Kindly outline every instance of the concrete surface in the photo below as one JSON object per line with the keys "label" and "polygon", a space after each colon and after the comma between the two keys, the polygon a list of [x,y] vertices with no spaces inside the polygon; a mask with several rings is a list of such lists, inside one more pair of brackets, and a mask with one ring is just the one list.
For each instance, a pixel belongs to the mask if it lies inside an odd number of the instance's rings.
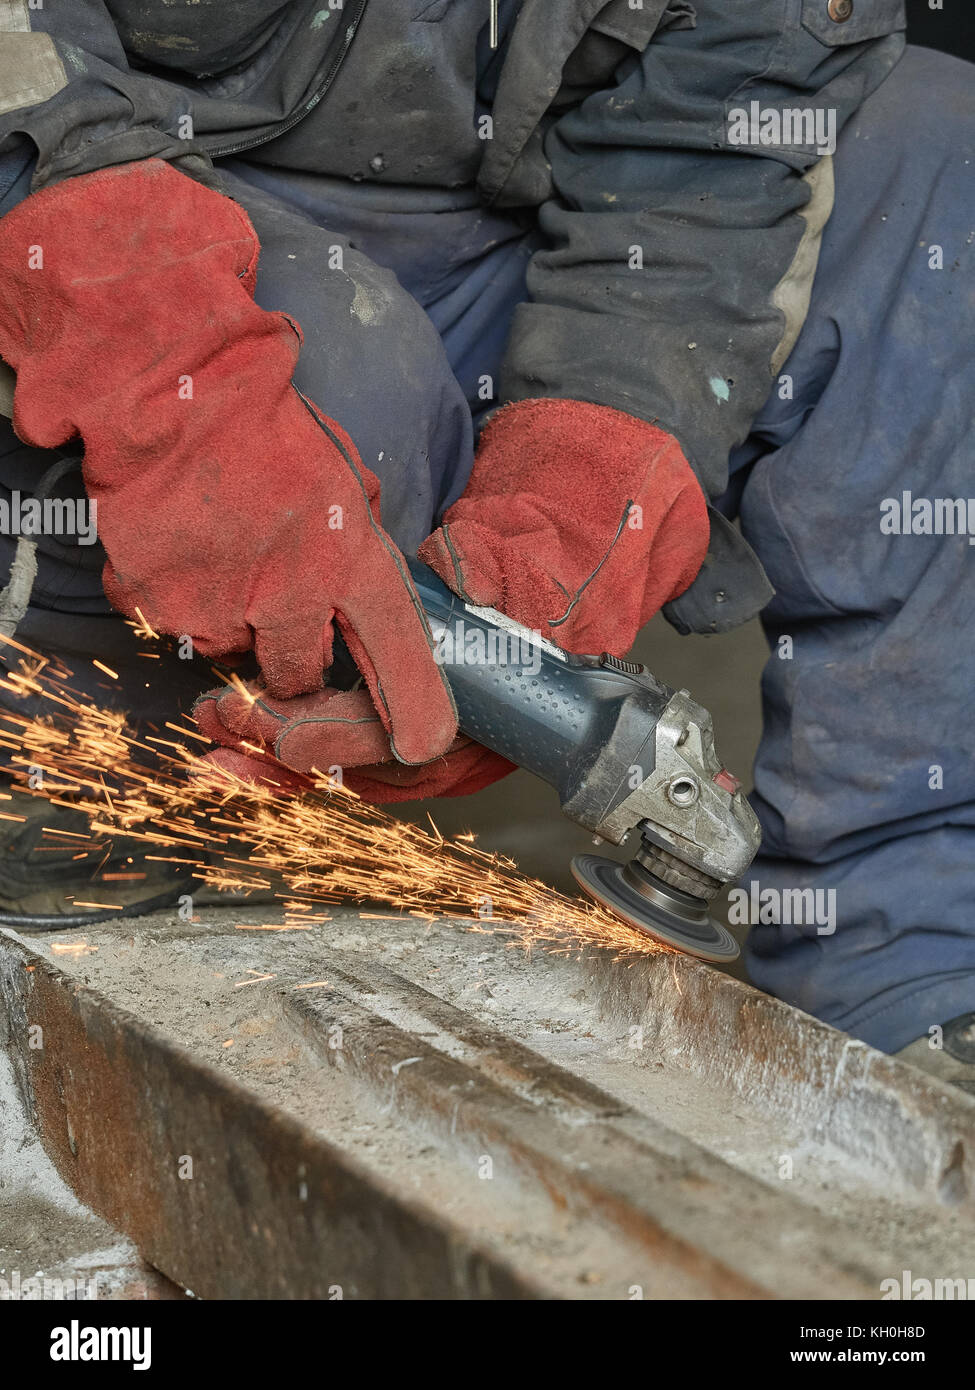
{"label": "concrete surface", "polygon": [[[266,909],[204,911],[192,925],[162,914],[85,933],[23,938],[0,932],[0,987],[15,1064],[48,1154],[75,1190],[171,1279],[205,1297],[877,1298],[885,1277],[975,1277],[975,1101],[696,961],[670,954],[618,963],[600,951],[578,960],[522,951],[457,923],[364,918],[349,910],[306,932],[253,930],[278,920]],[[40,1024],[44,1046],[29,1047],[30,1028]]]}

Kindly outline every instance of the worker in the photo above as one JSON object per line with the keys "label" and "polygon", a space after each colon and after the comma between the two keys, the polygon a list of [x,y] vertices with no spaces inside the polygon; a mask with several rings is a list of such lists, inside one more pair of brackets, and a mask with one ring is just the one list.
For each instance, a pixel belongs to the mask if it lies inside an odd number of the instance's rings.
{"label": "worker", "polygon": [[[837,928],[757,922],[749,936],[749,968],[758,985],[890,1052],[975,1009],[975,672],[969,620],[975,594],[975,537],[924,528],[912,500],[951,502],[971,493],[975,86],[968,64],[905,45],[901,0],[236,0],[233,6],[178,0],[8,0],[0,9],[0,354],[16,378],[0,473],[10,511],[38,488],[96,510],[98,538],[41,535],[38,575],[17,639],[89,676],[90,694],[161,722],[212,682],[214,660],[250,660],[258,702],[233,691],[205,696],[196,713],[221,765],[246,777],[342,767],[347,785],[374,802],[473,792],[511,770],[503,759],[463,738],[403,558],[417,554],[461,597],[499,610],[570,651],[623,653],[658,609],[682,632],[725,633],[760,612],[771,644],[754,800],[765,836],[751,875],[765,888],[836,890]],[[91,869],[37,855],[38,815],[4,831],[4,910],[57,911]],[[327,684],[335,634],[340,634],[365,679],[351,692]],[[147,663],[126,618],[173,638],[171,651]],[[92,659],[119,673],[114,692]],[[9,570],[17,537],[0,537]]]}

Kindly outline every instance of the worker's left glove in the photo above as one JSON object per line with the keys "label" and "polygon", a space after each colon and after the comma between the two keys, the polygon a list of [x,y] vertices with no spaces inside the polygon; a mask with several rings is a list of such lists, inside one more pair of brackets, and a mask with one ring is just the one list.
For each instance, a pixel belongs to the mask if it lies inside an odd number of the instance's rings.
{"label": "worker's left glove", "polygon": [[607,406],[556,398],[522,400],[495,412],[482,434],[472,474],[463,496],[448,509],[441,526],[421,545],[418,554],[454,592],[472,605],[494,608],[572,653],[626,655],[641,628],[666,604],[684,592],[701,568],[711,535],[705,496],[675,437],[655,425]]}
{"label": "worker's left glove", "polygon": [[71,178],[33,194],[0,220],[0,354],[17,371],[13,427],[27,443],[51,449],[80,435],[84,443],[84,480],[108,559],[102,581],[112,606],[164,633],[188,638],[204,657],[254,652],[268,688],[282,700],[321,688],[338,629],[363,677],[400,760],[418,766],[446,750],[457,735],[456,711],[443,674],[432,657],[432,636],[402,555],[380,523],[380,482],[363,463],[351,438],[292,382],[301,334],[295,322],[254,303],[259,240],[243,209],[160,160],[144,160]]}
{"label": "worker's left glove", "polygon": [[197,701],[193,713],[201,732],[220,746],[205,761],[238,779],[296,792],[327,780],[341,784],[374,805],[440,796],[459,796],[475,792],[515,770],[510,762],[460,734],[443,756],[425,764],[408,766],[394,759],[388,735],[367,692],[328,689],[288,700],[274,700],[257,681],[243,691],[234,686],[208,692]]}

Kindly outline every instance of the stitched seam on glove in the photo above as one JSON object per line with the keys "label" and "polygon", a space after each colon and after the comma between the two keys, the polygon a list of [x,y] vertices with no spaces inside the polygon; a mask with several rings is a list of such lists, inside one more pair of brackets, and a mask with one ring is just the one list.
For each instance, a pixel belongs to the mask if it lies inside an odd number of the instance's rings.
{"label": "stitched seam on glove", "polygon": [[466,590],[460,561],[450,536],[448,523],[444,522],[441,529],[449,553],[454,567],[455,577],[458,586],[456,592],[465,602],[473,602]]}
{"label": "stitched seam on glove", "polygon": [[625,504],[620,522],[615,535],[609,546],[596,566],[577,591],[562,616],[556,619],[548,619],[549,626],[554,627],[560,626],[567,620],[588,586],[592,583],[615,548],[622,534],[633,503],[633,499],[628,499]]}

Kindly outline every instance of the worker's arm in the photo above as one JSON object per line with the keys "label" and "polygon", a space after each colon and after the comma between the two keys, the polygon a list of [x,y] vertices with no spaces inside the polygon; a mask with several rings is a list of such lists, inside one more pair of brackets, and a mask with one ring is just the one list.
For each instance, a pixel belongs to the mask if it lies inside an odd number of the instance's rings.
{"label": "worker's arm", "polygon": [[903,50],[904,5],[894,0],[694,0],[695,26],[669,28],[617,70],[617,86],[591,95],[553,124],[544,143],[556,195],[541,209],[540,223],[552,246],[534,254],[528,280],[531,299],[516,312],[502,380],[504,398],[563,397],[607,405],[655,423],[676,437],[710,498],[725,490],[729,448],[744,439],[803,323],[817,258],[820,232],[832,205],[832,158],[814,144],[734,143],[745,134],[742,113],[760,112],[759,141],[775,135],[775,117],[764,112],[810,111],[829,144],[888,73]]}
{"label": "worker's arm", "polygon": [[171,159],[202,153],[188,118],[186,96],[176,84],[130,67],[116,24],[103,0],[74,0],[33,6],[10,4],[0,7],[0,140],[26,134],[37,152],[33,189],[65,178],[130,161],[156,156]]}
{"label": "worker's arm", "polygon": [[[547,591],[560,585],[571,591],[592,571],[576,612],[577,623],[589,607],[595,637],[607,596],[646,619],[665,599],[639,576],[684,577],[667,611],[679,627],[718,631],[751,617],[771,596],[770,586],[743,539],[712,509],[710,559],[693,585],[685,574],[701,539],[672,510],[672,492],[647,480],[642,490],[643,549],[622,587],[592,565],[611,545],[605,521],[583,528],[573,500],[610,497],[633,464],[634,426],[656,431],[675,480],[679,458],[710,500],[726,490],[730,449],[745,438],[796,338],[807,311],[821,233],[833,203],[831,147],[861,102],[885,77],[902,53],[902,0],[699,0],[645,47],[618,65],[615,86],[589,94],[550,126],[544,144],[555,195],[540,208],[540,225],[550,244],[534,254],[528,273],[529,300],[516,310],[500,390],[508,402],[503,471],[475,469],[470,488],[423,551],[445,582],[468,590],[526,620],[548,610]],[[601,423],[598,444],[569,476],[563,461],[577,458],[589,403],[612,408]],[[526,437],[536,399],[548,399],[550,429],[536,441]],[[524,524],[511,525],[511,505],[502,492],[521,499]],[[715,581],[724,553],[733,585]],[[673,575],[661,562],[668,554],[682,561]],[[539,460],[548,486],[538,487]]]}
{"label": "worker's arm", "polygon": [[[457,734],[454,711],[405,562],[379,522],[379,486],[346,434],[291,384],[301,334],[296,324],[253,303],[258,243],[249,219],[233,201],[203,186],[209,160],[188,113],[186,89],[164,77],[167,63],[200,76],[193,117],[213,134],[235,128],[257,134],[296,107],[318,79],[321,47],[292,41],[306,8],[247,1],[225,15],[226,51],[195,51],[183,10],[154,10],[154,33],[138,33],[139,51],[154,58],[151,69],[133,70],[112,11],[102,0],[0,8],[0,140],[31,141],[37,152],[32,195],[0,219],[0,354],[17,372],[13,422],[21,439],[44,448],[83,438],[85,487],[98,508],[98,532],[108,556],[103,585],[113,605],[130,615],[140,612],[158,631],[188,637],[205,656],[255,650],[269,692],[282,698],[321,688],[337,626],[361,667],[380,727],[403,762],[420,763],[442,752]],[[280,27],[290,47],[282,87],[246,103],[223,84],[210,92],[203,67],[244,62]]]}
{"label": "worker's arm", "polygon": [[421,763],[445,751],[457,732],[449,689],[431,655],[432,639],[402,556],[379,522],[379,481],[362,463],[352,440],[294,387],[292,377],[300,341],[299,327],[284,315],[264,311],[253,300],[259,242],[242,208],[159,160],[146,160],[71,178],[33,194],[0,220],[0,355],[17,372],[13,424],[22,440],[51,449],[77,436],[84,440],[84,480],[98,513],[98,533],[108,556],[103,583],[111,603],[132,617],[140,613],[157,631],[191,638],[201,654],[214,656],[254,649],[269,691],[282,698],[321,688],[337,626],[365,677],[377,718],[402,762]]}

